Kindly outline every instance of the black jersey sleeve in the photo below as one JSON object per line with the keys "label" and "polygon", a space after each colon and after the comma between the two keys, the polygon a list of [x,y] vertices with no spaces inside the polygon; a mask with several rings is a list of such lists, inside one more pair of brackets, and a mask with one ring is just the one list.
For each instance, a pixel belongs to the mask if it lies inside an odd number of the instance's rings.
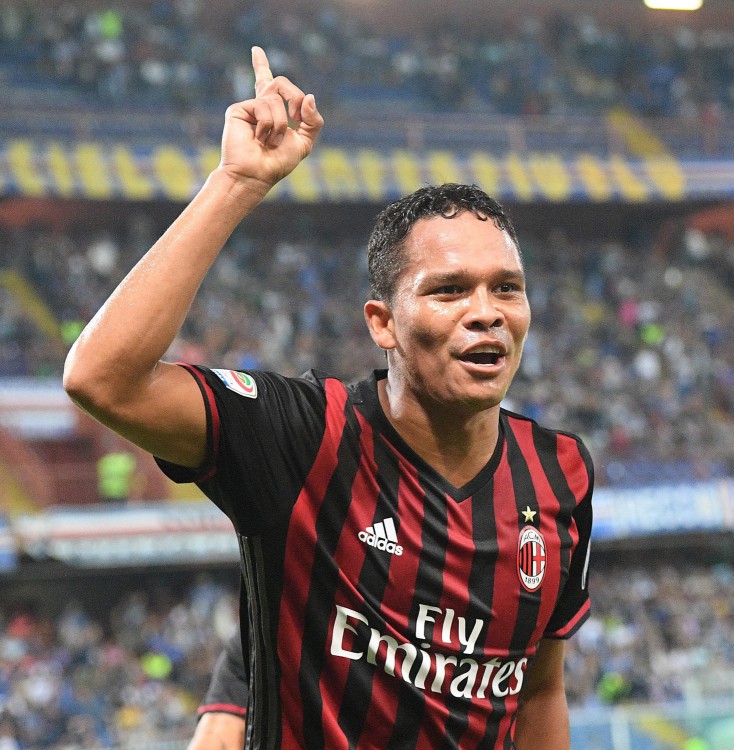
{"label": "black jersey sleeve", "polygon": [[324,433],[326,399],[322,383],[311,373],[299,378],[289,378],[261,371],[244,373],[183,365],[189,371],[199,386],[207,412],[207,456],[202,466],[193,471],[156,458],[158,464],[171,479],[178,482],[196,482],[207,496],[229,516],[238,532],[245,535],[259,534],[290,512],[316,456]]}
{"label": "black jersey sleeve", "polygon": [[246,717],[247,709],[248,690],[247,671],[243,656],[242,639],[238,630],[227,642],[216,663],[207,693],[197,712],[199,716],[205,713],[216,712],[228,713]]}
{"label": "black jersey sleeve", "polygon": [[544,634],[545,638],[566,639],[571,637],[589,617],[591,605],[588,583],[588,573],[590,557],[590,543],[592,524],[592,497],[594,481],[593,463],[587,449],[579,439],[575,438],[577,442],[582,464],[578,469],[588,477],[588,488],[586,494],[577,504],[572,514],[578,534],[578,541],[573,552],[569,567],[569,575]]}

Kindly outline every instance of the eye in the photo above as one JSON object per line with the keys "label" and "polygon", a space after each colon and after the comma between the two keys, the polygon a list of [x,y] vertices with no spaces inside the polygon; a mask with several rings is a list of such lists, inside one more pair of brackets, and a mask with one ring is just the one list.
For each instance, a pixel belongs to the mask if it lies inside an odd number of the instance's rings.
{"label": "eye", "polygon": [[454,284],[446,284],[435,289],[433,292],[434,295],[453,296],[461,294],[465,290],[461,286]]}
{"label": "eye", "polygon": [[519,284],[512,282],[505,282],[500,284],[497,288],[500,293],[506,294],[521,291],[521,288]]}

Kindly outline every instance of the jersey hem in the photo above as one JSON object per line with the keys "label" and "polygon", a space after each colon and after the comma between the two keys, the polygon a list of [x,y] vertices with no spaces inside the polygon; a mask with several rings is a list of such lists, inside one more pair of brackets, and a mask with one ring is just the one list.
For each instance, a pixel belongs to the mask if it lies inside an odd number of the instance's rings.
{"label": "jersey hem", "polygon": [[552,639],[564,640],[572,637],[590,616],[590,600],[587,600],[580,610],[577,613],[566,625],[554,631],[544,633],[544,637]]}
{"label": "jersey hem", "polygon": [[197,715],[200,716],[207,713],[227,713],[245,717],[247,714],[247,708],[242,707],[234,704],[220,703],[215,703],[213,704],[202,704],[197,710]]}

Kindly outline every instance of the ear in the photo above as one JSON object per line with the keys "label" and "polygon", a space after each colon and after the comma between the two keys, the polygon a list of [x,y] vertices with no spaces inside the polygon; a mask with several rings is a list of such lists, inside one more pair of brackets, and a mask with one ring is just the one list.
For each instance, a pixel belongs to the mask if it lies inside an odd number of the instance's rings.
{"label": "ear", "polygon": [[384,301],[378,300],[369,300],[364,307],[365,320],[371,336],[376,345],[380,348],[386,351],[393,349],[397,346],[394,330],[394,320],[389,306]]}

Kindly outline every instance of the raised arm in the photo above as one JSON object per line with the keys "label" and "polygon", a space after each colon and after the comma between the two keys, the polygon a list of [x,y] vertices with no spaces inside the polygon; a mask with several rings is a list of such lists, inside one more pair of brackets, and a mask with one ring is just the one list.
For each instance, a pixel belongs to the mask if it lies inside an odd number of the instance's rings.
{"label": "raised arm", "polygon": [[[255,98],[231,105],[226,112],[220,162],[195,198],[120,284],[85,329],[67,356],[63,384],[72,399],[95,418],[151,453],[183,466],[196,467],[204,460],[206,445],[206,419],[203,401],[194,380],[182,368],[160,361],[182,325],[201,282],[235,227],[251,212],[274,184],[287,175],[310,153],[323,122],[312,95],[307,95],[285,77],[273,78],[265,52],[259,47],[252,48],[252,61],[255,74]],[[296,128],[288,128],[288,115],[296,122]]]}

